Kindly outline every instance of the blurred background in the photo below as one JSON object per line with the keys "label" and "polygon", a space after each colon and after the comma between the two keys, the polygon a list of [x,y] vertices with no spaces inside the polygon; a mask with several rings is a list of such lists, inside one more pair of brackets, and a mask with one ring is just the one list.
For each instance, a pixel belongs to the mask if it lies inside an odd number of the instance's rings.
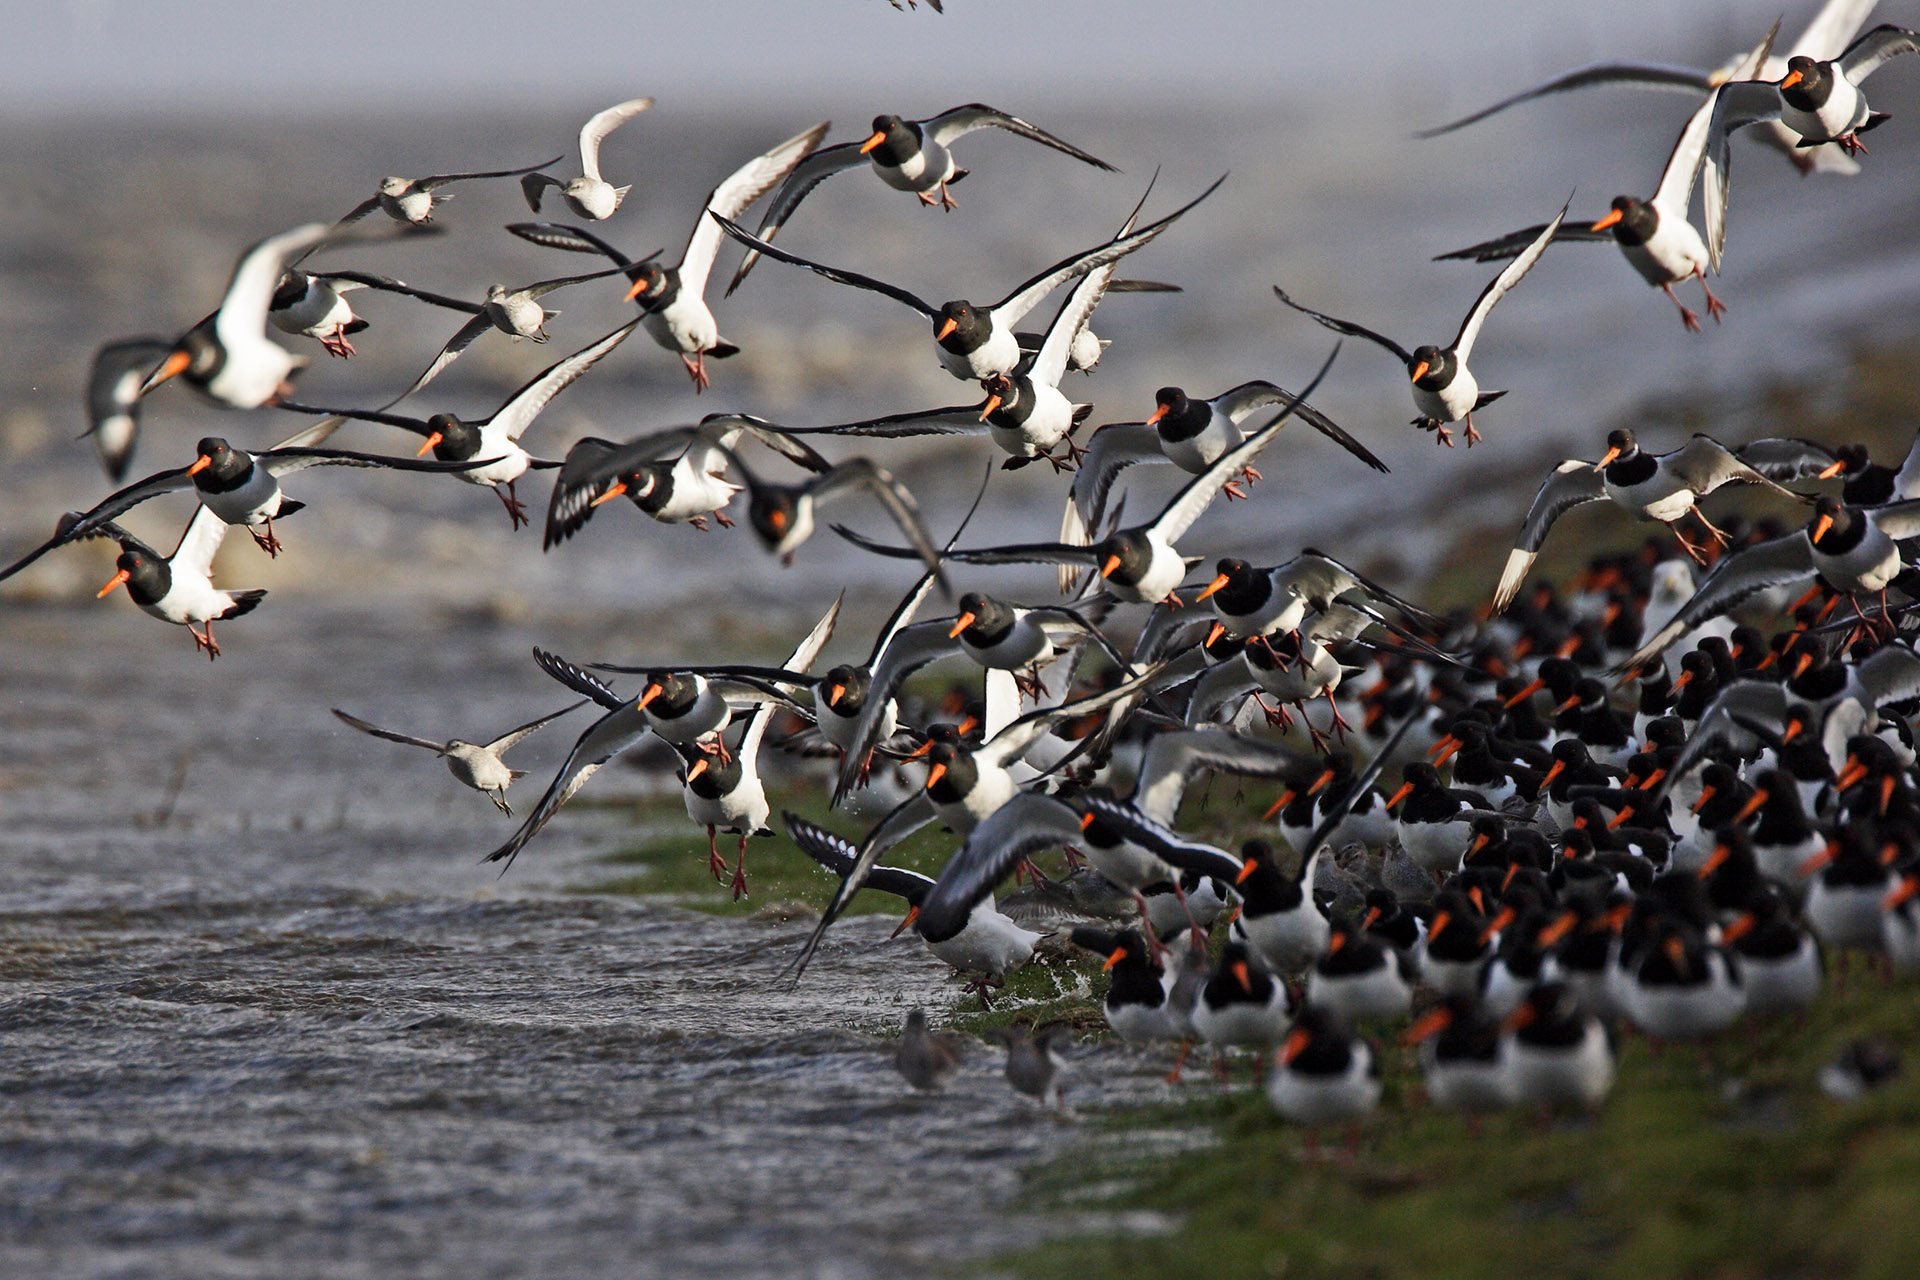
{"label": "blurred background", "polygon": [[[1763,34],[1778,6],[1629,0],[1599,8],[1478,0],[1452,5],[1212,3],[1195,11],[1113,0],[896,12],[881,0],[677,5],[348,3],[271,14],[250,3],[65,3],[23,9],[0,62],[3,296],[0,333],[0,444],[9,465],[0,547],[30,548],[61,512],[109,491],[80,433],[83,372],[96,345],[127,334],[174,334],[215,305],[237,254],[259,236],[346,212],[385,176],[515,166],[573,149],[580,122],[609,101],[650,93],[658,103],[607,141],[604,168],[634,194],[600,231],[634,255],[684,244],[704,192],[743,158],[824,118],[851,139],[881,110],[921,117],[975,99],[1027,117],[1123,169],[1107,175],[992,130],[964,140],[957,212],[931,211],[858,171],[819,188],[785,232],[786,246],[939,297],[994,298],[1042,266],[1110,235],[1159,167],[1151,211],[1169,209],[1228,171],[1222,190],[1126,267],[1186,292],[1108,298],[1096,328],[1115,343],[1095,376],[1069,380],[1098,423],[1142,418],[1165,383],[1210,395],[1252,377],[1297,384],[1321,361],[1330,337],[1271,297],[1276,282],[1301,301],[1415,342],[1446,340],[1495,266],[1430,262],[1434,255],[1547,218],[1572,191],[1576,217],[1623,191],[1649,195],[1692,100],[1669,94],[1604,89],[1540,102],[1435,142],[1411,133],[1602,56],[1713,66]],[[1607,427],[1653,403],[1715,405],[1716,425],[1772,386],[1826,386],[1857,347],[1904,340],[1920,307],[1920,245],[1911,238],[1920,161],[1900,135],[1920,82],[1899,62],[1873,80],[1874,105],[1895,115],[1858,178],[1800,177],[1772,153],[1740,147],[1726,273],[1714,285],[1732,311],[1697,338],[1607,245],[1559,246],[1494,315],[1475,354],[1482,385],[1513,392],[1479,419],[1487,440],[1469,454],[1412,431],[1403,371],[1375,347],[1351,342],[1315,399],[1394,468],[1375,476],[1305,432],[1269,453],[1254,501],[1209,513],[1200,549],[1279,558],[1306,542],[1418,578],[1462,538],[1508,529],[1543,465],[1571,452],[1594,456]],[[329,472],[310,477],[288,555],[270,565],[244,546],[227,553],[246,585],[325,594],[348,573],[358,590],[514,611],[593,611],[678,600],[721,603],[744,584],[765,600],[808,600],[825,581],[896,579],[823,534],[784,572],[736,535],[655,526],[622,504],[554,555],[509,532],[493,498],[465,485]],[[919,320],[897,305],[770,262],[716,313],[743,350],[697,398],[675,359],[639,336],[549,408],[526,442],[550,457],[586,431],[617,437],[730,409],[804,426],[975,399],[936,367]],[[335,249],[315,264],[380,269],[432,290],[469,294],[591,267],[503,235],[501,224],[528,216],[513,182],[462,184],[438,218],[449,234],[415,246]],[[459,320],[402,298],[359,293],[361,356],[337,362],[304,337],[283,340],[312,359],[300,399],[325,404],[381,404],[421,368]],[[532,372],[632,315],[610,285],[561,292],[549,347],[485,337],[414,407],[483,413]],[[176,386],[151,397],[136,476],[179,463],[203,433],[268,444],[299,425],[290,414],[217,412]],[[871,448],[909,482],[942,535],[977,479],[984,441],[895,442]],[[987,503],[995,536],[1051,537],[1064,484],[1042,467],[997,477]],[[74,600],[110,555],[53,555],[5,588],[15,598]],[[167,541],[191,505],[184,498],[133,517],[154,542]],[[1134,471],[1135,507],[1157,503],[1183,479],[1165,468]],[[411,438],[360,425],[335,438],[346,447],[397,449]],[[491,580],[456,571],[476,542],[501,557]],[[1442,520],[1381,522],[1381,510],[1428,511],[1443,496]],[[1788,12],[1782,43],[1808,19]]]}

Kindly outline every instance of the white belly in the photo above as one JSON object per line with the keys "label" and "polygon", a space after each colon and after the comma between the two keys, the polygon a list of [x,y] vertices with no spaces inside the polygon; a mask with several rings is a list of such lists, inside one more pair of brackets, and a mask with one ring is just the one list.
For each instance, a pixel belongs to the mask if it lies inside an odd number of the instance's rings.
{"label": "white belly", "polygon": [[1678,282],[1696,275],[1704,278],[1709,262],[1706,246],[1691,224],[1681,219],[1662,217],[1656,226],[1655,234],[1643,245],[1620,245],[1621,249],[1628,262],[1651,286],[1658,287]]}
{"label": "white belly", "polygon": [[1509,1039],[1505,1051],[1512,1091],[1517,1101],[1553,1105],[1597,1106],[1609,1093],[1614,1075],[1614,1058],[1600,1024],[1589,1023],[1581,1043],[1572,1050],[1550,1050],[1534,1047],[1516,1039]]}
{"label": "white belly", "polygon": [[1477,381],[1465,366],[1457,366],[1454,378],[1447,386],[1437,391],[1428,391],[1416,385],[1412,388],[1415,405],[1421,416],[1447,422],[1460,420],[1470,412],[1478,399],[1479,391]]}
{"label": "white belly", "polygon": [[691,354],[710,350],[720,342],[717,322],[708,307],[700,298],[683,293],[664,309],[643,315],[642,325],[658,344],[667,350],[683,354]]}

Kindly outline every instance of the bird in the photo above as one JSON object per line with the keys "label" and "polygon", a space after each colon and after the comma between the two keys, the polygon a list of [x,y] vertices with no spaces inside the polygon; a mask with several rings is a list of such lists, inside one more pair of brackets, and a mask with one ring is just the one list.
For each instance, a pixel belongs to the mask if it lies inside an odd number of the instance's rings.
{"label": "bird", "polygon": [[[1106,423],[1091,434],[1079,461],[1062,519],[1060,542],[1081,545],[1090,540],[1088,531],[1103,524],[1108,496],[1121,471],[1141,463],[1170,462],[1191,474],[1202,474],[1224,453],[1245,442],[1240,424],[1258,409],[1293,400],[1298,417],[1378,472],[1387,473],[1390,469],[1350,433],[1301,398],[1271,382],[1254,379],[1207,399],[1194,398],[1175,385],[1156,391],[1156,409],[1144,423]],[[1077,573],[1061,569],[1062,591],[1070,590]],[[1230,499],[1244,496],[1235,477],[1224,489]],[[1241,476],[1250,482],[1260,477],[1249,466]]]}
{"label": "bird", "polygon": [[456,738],[436,742],[380,728],[337,708],[332,708],[332,714],[349,726],[369,735],[389,741],[433,751],[444,760],[456,780],[484,794],[509,818],[514,814],[505,794],[512,782],[525,775],[526,771],[509,768],[503,758],[505,752],[527,736],[552,721],[586,704],[587,700],[582,699],[516,727],[486,743],[473,743]]}
{"label": "bird", "polygon": [[734,523],[723,511],[740,487],[725,478],[728,461],[742,435],[749,435],[817,475],[832,469],[824,458],[789,433],[748,415],[716,414],[705,417],[698,425],[653,431],[620,445],[597,437],[582,437],[569,448],[549,501],[542,548],[549,550],[581,530],[599,506],[624,494],[654,521],[688,524],[705,531],[708,515],[725,528]]}
{"label": "bird", "polygon": [[915,548],[929,568],[945,584],[942,564],[911,492],[886,469],[867,457],[848,458],[796,485],[781,484],[760,478],[734,449],[722,447],[732,470],[737,473],[748,491],[747,520],[750,528],[767,551],[790,565],[797,550],[814,532],[817,509],[846,497],[864,494],[872,497]]}
{"label": "bird", "polygon": [[[897,190],[915,193],[923,205],[954,209],[947,187],[967,175],[968,170],[959,168],[949,149],[958,138],[985,128],[997,128],[1041,144],[1103,171],[1118,172],[1114,167],[1022,119],[981,103],[968,103],[924,120],[908,120],[886,113],[873,118],[871,135],[860,143],[849,142],[819,149],[793,170],[770,202],[756,233],[760,239],[771,242],[810,192],[826,179],[866,163],[883,183]],[[736,290],[758,260],[758,251],[747,254],[726,291]]]}
{"label": "bird", "polygon": [[[921,922],[922,909],[936,882],[930,877],[904,868],[876,865],[869,868],[862,887],[900,897],[908,903],[909,911],[895,933],[911,929],[921,936],[930,953],[969,979],[973,988],[986,1004],[991,988],[1003,985],[1007,975],[1027,964],[1047,934],[1017,921],[999,909],[990,893],[975,903],[959,928],[932,938]],[[789,834],[803,853],[832,874],[843,877],[852,870],[860,854],[859,846],[790,812],[783,815]]]}
{"label": "bird", "polygon": [[1270,1102],[1285,1119],[1312,1131],[1326,1125],[1356,1123],[1375,1110],[1381,1095],[1381,1064],[1370,1043],[1343,1030],[1331,1013],[1308,1003],[1299,1013],[1281,1050],[1280,1059],[1268,1077],[1266,1089]]}
{"label": "bird", "polygon": [[550,187],[558,189],[563,200],[577,216],[594,220],[607,219],[621,206],[631,186],[614,187],[602,178],[599,163],[600,147],[606,137],[617,128],[653,105],[652,97],[641,97],[622,102],[597,113],[586,122],[579,135],[582,175],[564,182],[542,172],[530,172],[520,177],[522,193],[531,211],[540,212],[543,192]]}
{"label": "bird", "polygon": [[1880,126],[1889,116],[1873,112],[1858,85],[1893,57],[1920,50],[1920,35],[1892,24],[1881,24],[1861,36],[1829,60],[1797,52],[1788,59],[1783,76],[1733,81],[1720,87],[1713,98],[1714,108],[1703,161],[1703,204],[1707,246],[1716,271],[1723,251],[1731,158],[1729,139],[1733,132],[1760,122],[1779,122],[1795,139],[1796,149],[1835,143],[1851,158],[1865,150],[1857,135]]}
{"label": "bird", "polygon": [[[709,192],[679,262],[664,266],[655,256],[629,263],[614,250],[612,255],[631,282],[627,297],[640,306],[646,330],[660,346],[679,355],[699,392],[711,385],[705,367],[707,357],[722,358],[737,354],[739,347],[721,337],[718,324],[703,296],[722,238],[721,223],[738,215],[791,172],[817,145],[829,126],[825,122],[784,142],[740,167]],[[516,224],[508,229],[533,242],[577,250],[608,252],[606,246],[577,229],[563,227],[550,234],[548,224]]]}
{"label": "bird", "polygon": [[1854,506],[1875,506],[1899,499],[1920,497],[1920,432],[1916,432],[1907,454],[1898,468],[1875,463],[1866,447],[1856,443],[1830,448],[1812,441],[1793,438],[1770,438],[1751,442],[1734,450],[1742,461],[1776,483],[1842,478],[1842,501]]}
{"label": "bird", "polygon": [[1510,1106],[1515,1096],[1499,1022],[1490,1017],[1471,997],[1453,995],[1428,1011],[1402,1036],[1403,1042],[1420,1044],[1419,1061],[1429,1100],[1438,1108],[1473,1113],[1496,1110]]}
{"label": "bird", "polygon": [[156,337],[132,337],[103,344],[95,353],[88,374],[86,398],[89,427],[84,436],[92,437],[108,477],[117,483],[123,480],[132,458],[140,425],[141,388],[149,372],[172,352],[172,342]]}
{"label": "bird", "polygon": [[946,1079],[965,1058],[965,1043],[958,1037],[929,1031],[925,1009],[915,1008],[906,1015],[900,1039],[894,1050],[893,1061],[895,1068],[914,1090],[935,1091],[942,1087]]}
{"label": "bird", "polygon": [[[489,314],[486,303],[474,303],[420,289],[388,276],[354,270],[308,272],[289,265],[271,299],[267,320],[282,332],[313,337],[332,355],[346,359],[356,353],[348,335],[366,330],[368,322],[356,314],[345,294],[367,288],[411,297],[436,306],[498,321],[506,316],[506,307],[496,303],[494,314]],[[535,313],[532,336],[539,342],[546,338],[539,326],[547,312]],[[425,381],[429,381],[445,365],[437,364]],[[554,288],[576,281],[544,282]],[[484,324],[473,329],[474,333],[484,332]]]}
{"label": "bird", "polygon": [[[1437,137],[1483,120],[1512,106],[1549,95],[1591,86],[1615,85],[1680,93],[1710,99],[1718,87],[1727,83],[1744,54],[1736,53],[1716,70],[1629,61],[1609,61],[1578,68],[1541,85],[1509,97],[1468,116],[1416,133],[1419,138]],[[1789,56],[1800,54],[1829,58],[1841,50],[1875,7],[1877,0],[1827,0],[1786,54],[1772,54],[1761,64],[1760,73],[1767,77],[1784,74]],[[1775,124],[1762,134],[1763,141],[1786,156],[1803,174],[1815,171],[1852,174],[1859,168],[1838,146],[1828,144],[1801,150],[1798,136]]]}
{"label": "bird", "polygon": [[255,609],[268,593],[264,589],[234,590],[214,588],[211,579],[212,563],[229,526],[211,509],[201,505],[189,521],[173,553],[165,556],[113,522],[102,522],[93,536],[113,538],[121,547],[115,574],[97,594],[101,599],[124,584],[130,597],[143,611],[164,621],[187,627],[198,652],[204,650],[212,661],[222,652],[210,629],[212,621],[241,617]]}
{"label": "bird", "polygon": [[1616,1067],[1615,1052],[1608,1031],[1598,1018],[1583,1010],[1571,987],[1563,982],[1549,982],[1536,987],[1503,1023],[1510,1092],[1517,1103],[1549,1108],[1568,1106],[1597,1108],[1612,1089]]}
{"label": "bird", "polygon": [[[1189,574],[1188,563],[1174,545],[1229,481],[1242,472],[1277,435],[1295,404],[1312,394],[1339,351],[1338,345],[1300,395],[1289,401],[1278,416],[1181,488],[1151,522],[1119,530],[1087,547],[1055,542],[948,551],[946,557],[950,562],[986,564],[1045,563],[1097,570],[1109,593],[1124,601],[1154,604],[1166,599]],[[915,551],[874,543],[836,524],[834,530],[853,543],[878,554],[897,557],[914,557]]]}
{"label": "bird", "polygon": [[1531,270],[1561,227],[1572,198],[1481,292],[1448,346],[1421,345],[1410,351],[1391,339],[1361,325],[1303,307],[1276,285],[1273,290],[1282,303],[1336,332],[1365,339],[1389,351],[1403,362],[1410,378],[1414,403],[1420,416],[1413,420],[1414,427],[1434,432],[1438,442],[1452,447],[1450,423],[1463,420],[1468,447],[1480,440],[1471,413],[1506,394],[1502,391],[1482,391],[1467,363],[1479,333],[1495,304]]}
{"label": "bird", "polygon": [[1073,945],[1103,957],[1102,968],[1111,978],[1101,1005],[1110,1028],[1124,1043],[1136,1044],[1185,1039],[1189,1010],[1173,1006],[1174,975],[1157,959],[1146,938],[1132,928],[1112,932],[1088,926],[1074,927],[1070,936]]}
{"label": "bird", "polygon": [[1751,596],[1768,588],[1803,582],[1817,574],[1835,591],[1852,597],[1883,592],[1905,565],[1898,543],[1920,535],[1920,500],[1907,500],[1867,509],[1850,508],[1828,496],[1815,503],[1813,519],[1799,531],[1750,546],[1721,559],[1677,615],[1615,670],[1624,671],[1643,667],[1673,642],[1702,623],[1726,613]]}
{"label": "bird", "polygon": [[936,307],[905,289],[868,276],[814,262],[771,245],[727,218],[717,219],[727,234],[765,255],[814,272],[840,283],[895,299],[926,317],[933,325],[938,359],[951,375],[964,381],[979,381],[991,375],[1012,373],[1023,357],[1012,327],[1062,283],[1130,254],[1159,236],[1167,227],[1213,193],[1225,179],[1224,175],[1188,204],[1138,230],[1070,256],[1024,282],[998,302],[984,307],[960,298]]}
{"label": "bird", "polygon": [[345,237],[345,233],[315,222],[255,242],[240,257],[218,310],[174,341],[160,364],[150,372],[138,390],[142,397],[179,374],[212,402],[225,408],[250,409],[267,404],[291,394],[291,380],[308,364],[266,337],[267,315],[289,256]]}
{"label": "bird", "polygon": [[1754,484],[1805,502],[1704,433],[1696,433],[1682,447],[1659,455],[1642,450],[1632,430],[1619,428],[1609,432],[1606,451],[1596,463],[1571,458],[1558,464],[1537,492],[1494,592],[1493,612],[1503,612],[1512,601],[1559,516],[1579,505],[1607,498],[1640,520],[1656,520],[1670,525],[1683,550],[1698,563],[1705,563],[1704,552],[1683,535],[1678,524],[1691,513],[1717,544],[1724,546],[1727,538],[1699,512],[1698,501],[1727,483]]}
{"label": "bird", "polygon": [[0,573],[1,581],[65,542],[89,536],[93,531],[149,499],[191,487],[204,505],[228,524],[245,527],[264,551],[277,556],[280,546],[272,522],[303,509],[305,503],[286,497],[279,484],[280,478],[311,467],[335,465],[423,472],[458,472],[481,464],[477,462],[434,462],[312,447],[336,429],[343,419],[333,418],[305,429],[270,449],[255,453],[233,446],[222,437],[204,437],[197,446],[194,464],[161,472],[121,489],[73,521],[64,522],[60,533]]}
{"label": "bird", "polygon": [[[694,823],[705,827],[709,838],[709,866],[718,882],[727,868],[716,846],[717,831],[728,830],[739,836],[730,889],[735,902],[749,891],[745,867],[748,837],[766,833],[771,810],[759,772],[759,750],[778,702],[769,698],[755,707],[749,715],[735,751],[714,753],[702,750],[696,742],[674,741],[685,762],[683,795],[686,812]],[[832,635],[844,597],[843,593],[780,665],[786,670],[804,675]],[[654,732],[661,732],[659,715],[652,716]],[[638,703],[645,709],[650,699],[644,693]]]}
{"label": "bird", "polygon": [[555,469],[564,464],[533,458],[517,441],[552,399],[628,338],[639,321],[631,321],[534,375],[488,416],[468,421],[445,411],[422,419],[378,409],[334,409],[292,404],[283,406],[305,412],[352,418],[397,427],[423,437],[420,454],[431,452],[444,463],[467,463],[478,459],[482,464],[457,472],[462,481],[494,490],[505,508],[514,530],[530,522],[515,491],[516,481],[531,469]]}
{"label": "bird", "polygon": [[546,310],[539,299],[559,289],[619,274],[617,267],[600,271],[539,281],[519,288],[496,283],[489,285],[483,301],[476,303],[418,289],[398,281],[355,273],[335,273],[338,277],[366,282],[385,281],[375,287],[411,296],[431,304],[468,313],[471,317],[454,333],[419,376],[404,391],[390,399],[385,407],[393,406],[424,389],[482,335],[493,329],[505,333],[514,341],[524,338],[538,345],[550,340],[544,325],[560,312]]}
{"label": "bird", "polygon": [[420,177],[388,176],[381,180],[378,190],[339,219],[340,224],[355,222],[378,209],[396,221],[417,225],[431,222],[435,205],[453,197],[453,193],[439,190],[455,182],[522,176],[558,164],[565,156],[556,156],[538,164],[506,170],[441,174]]}
{"label": "bird", "polygon": [[1324,614],[1338,601],[1356,592],[1370,601],[1387,605],[1414,622],[1437,632],[1443,628],[1442,620],[1344,564],[1312,548],[1305,548],[1294,558],[1272,567],[1256,567],[1239,558],[1223,558],[1216,563],[1216,575],[1194,601],[1208,600],[1226,634],[1243,637],[1267,635],[1299,628],[1309,609]]}
{"label": "bird", "polygon": [[[1615,196],[1608,213],[1592,221],[1560,226],[1553,237],[1558,240],[1603,241],[1611,236],[1631,266],[1651,286],[1661,288],[1680,310],[1684,328],[1694,333],[1700,331],[1699,317],[1673,294],[1673,285],[1689,279],[1699,279],[1710,316],[1717,321],[1726,308],[1705,283],[1711,262],[1707,246],[1686,217],[1694,180],[1701,166],[1715,102],[1711,97],[1696,110],[1682,130],[1664,168],[1654,195],[1648,201],[1629,195]],[[1511,256],[1534,242],[1543,228],[1533,227],[1465,249],[1437,256],[1436,260],[1465,259],[1488,261]],[[1772,34],[1750,52],[1729,72],[1733,79],[1747,79],[1766,57]]]}
{"label": "bird", "polygon": [[1071,1027],[1060,1024],[1045,1027],[1036,1032],[1021,1023],[994,1029],[990,1034],[1005,1045],[1008,1051],[1005,1073],[1010,1085],[1017,1091],[1056,1109],[1064,1106],[1063,1090],[1059,1082],[1060,1064],[1057,1055],[1062,1045],[1071,1041]]}

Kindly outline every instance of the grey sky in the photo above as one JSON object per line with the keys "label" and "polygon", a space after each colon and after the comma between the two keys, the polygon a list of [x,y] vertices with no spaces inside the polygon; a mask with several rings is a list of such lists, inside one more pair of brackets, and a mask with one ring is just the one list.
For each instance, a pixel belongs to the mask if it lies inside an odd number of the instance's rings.
{"label": "grey sky", "polygon": [[[342,0],[294,5],[261,0],[16,0],[6,5],[8,37],[0,51],[0,101],[16,114],[197,102],[341,112],[384,101],[465,98],[486,87],[512,104],[648,92],[698,111],[746,99],[805,91],[919,96],[931,85],[965,84],[977,95],[1167,98],[1189,93],[1219,98],[1298,97],[1327,82],[1435,80],[1435,62],[1444,64],[1452,101],[1479,100],[1479,86],[1459,83],[1485,74],[1488,91],[1575,59],[1604,55],[1675,58],[1753,38],[1779,10],[1759,0],[1721,0],[1684,7],[1669,0],[1614,0],[1596,7],[1535,0],[1347,0],[1343,3],[1287,3],[1282,0],[1033,0],[950,0],[946,14],[894,12],[884,0],[679,0],[673,3],[511,3],[498,0]],[[1790,35],[1814,7],[1806,2],[1787,14]]]}

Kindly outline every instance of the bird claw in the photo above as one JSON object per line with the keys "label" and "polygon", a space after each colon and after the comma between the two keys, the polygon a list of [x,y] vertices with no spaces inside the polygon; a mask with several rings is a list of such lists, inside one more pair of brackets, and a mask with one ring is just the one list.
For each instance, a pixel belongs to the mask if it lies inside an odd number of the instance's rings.
{"label": "bird claw", "polygon": [[343,332],[336,331],[331,337],[318,339],[324,349],[332,356],[344,359],[352,357],[356,354],[355,349]]}
{"label": "bird claw", "polygon": [[221,652],[220,646],[212,635],[210,621],[204,624],[205,632],[195,630],[191,624],[187,624],[187,628],[194,641],[197,652],[205,650],[210,661],[218,658]]}
{"label": "bird claw", "polygon": [[698,352],[691,356],[682,354],[681,358],[695,385],[697,394],[705,391],[710,385],[710,379],[704,368],[704,352]]}
{"label": "bird claw", "polygon": [[500,791],[489,792],[489,798],[495,806],[509,818],[513,816],[511,806]]}
{"label": "bird claw", "polygon": [[1244,499],[1248,496],[1238,480],[1231,480],[1223,484],[1222,491],[1228,501],[1239,499]]}
{"label": "bird claw", "polygon": [[270,524],[264,533],[259,530],[249,528],[249,532],[256,544],[271,557],[276,558],[282,548],[282,544],[273,533]]}
{"label": "bird claw", "polygon": [[723,528],[730,528],[735,527],[735,522],[726,515],[724,511],[716,509],[712,514],[715,521]]}
{"label": "bird claw", "polygon": [[709,528],[706,517],[704,515],[691,517],[687,521],[688,525],[693,528],[702,532],[707,532]]}
{"label": "bird claw", "polygon": [[517,530],[524,526],[530,526],[530,520],[526,513],[525,505],[513,495],[510,483],[507,487],[495,486],[495,492],[499,496],[509,515],[512,529]]}

